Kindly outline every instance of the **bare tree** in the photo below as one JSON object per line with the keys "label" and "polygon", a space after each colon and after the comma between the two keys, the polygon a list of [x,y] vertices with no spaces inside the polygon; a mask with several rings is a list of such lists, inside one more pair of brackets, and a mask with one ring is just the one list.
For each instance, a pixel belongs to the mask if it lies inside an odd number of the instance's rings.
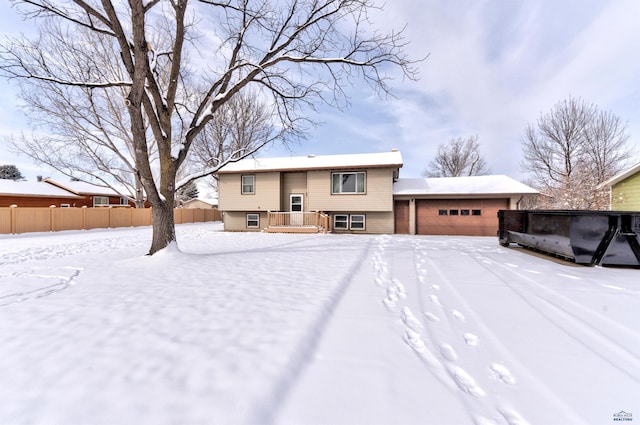
{"label": "bare tree", "polygon": [[[70,86],[46,79],[36,79],[21,87],[21,98],[24,104],[23,109],[34,127],[43,129],[41,133],[31,136],[23,135],[9,139],[12,149],[25,155],[37,162],[44,164],[73,179],[87,182],[102,187],[107,187],[134,202],[137,207],[144,207],[144,190],[140,180],[137,176],[128,114],[122,100],[126,94],[125,87],[108,87],[98,90],[90,86]],[[75,34],[92,45],[91,54],[93,63],[101,72],[115,80],[123,80],[127,77],[118,63],[111,63],[111,45],[106,44],[104,38],[98,37],[89,29],[80,26]],[[47,21],[47,37],[39,40],[38,48],[63,56],[68,33],[57,21]],[[83,58],[79,53],[74,53],[75,62],[71,64],[60,64],[66,77],[72,79],[82,66]],[[147,135],[151,163],[158,159],[153,138]],[[89,67],[85,72],[95,72]]]}
{"label": "bare tree", "polygon": [[244,150],[252,151],[258,146],[278,140],[283,140],[283,131],[275,126],[272,118],[273,112],[264,101],[260,100],[258,94],[251,92],[238,94],[223,105],[214,113],[211,120],[193,142],[189,167],[199,169],[216,167],[220,162],[224,162],[236,152]]}
{"label": "bare tree", "polygon": [[465,138],[459,137],[450,139],[448,143],[443,143],[438,146],[438,150],[435,159],[431,161],[429,169],[424,172],[424,175],[430,177],[456,177],[463,176],[484,175],[488,173],[489,169],[486,162],[480,154],[480,147],[477,135]]}
{"label": "bare tree", "polygon": [[571,97],[556,104],[549,113],[541,114],[535,126],[529,124],[526,129],[523,144],[523,160],[521,165],[523,170],[529,172],[534,184],[545,196],[540,198],[547,201],[540,207],[570,209],[605,209],[609,200],[606,193],[596,188],[599,184],[621,171],[632,156],[632,151],[627,145],[628,136],[625,125],[620,118],[580,99]]}
{"label": "bare tree", "polygon": [[[120,91],[119,100],[127,112],[136,176],[142,184],[153,210],[153,235],[149,255],[176,241],[173,213],[176,189],[223,166],[253,153],[262,146],[234,152],[215,166],[177,181],[176,177],[196,138],[212,119],[217,110],[244,89],[253,86],[274,103],[278,125],[284,129],[297,129],[306,121],[302,111],[321,101],[337,107],[348,101],[345,90],[354,77],[362,78],[381,94],[389,93],[389,66],[399,69],[405,77],[415,78],[413,63],[403,52],[405,42],[401,32],[382,34],[371,29],[368,11],[375,7],[371,0],[292,0],[288,2],[261,0],[215,0],[188,1],[130,0],[126,3],[103,0],[72,0],[62,3],[45,0],[24,0],[13,3],[22,6],[26,17],[44,20],[40,36],[32,40],[24,38],[4,41],[0,56],[0,68],[6,77],[21,79],[26,85],[33,81],[48,81],[66,90]],[[94,38],[99,39],[109,54],[109,64],[118,64],[124,79],[112,74],[94,57]],[[61,34],[53,51],[42,41],[52,36],[48,24],[53,21],[60,22]],[[158,153],[157,168],[152,162],[150,139]],[[79,27],[91,31],[92,41],[81,35]],[[196,33],[198,28],[209,31],[208,36]],[[205,87],[201,92],[192,89],[196,87]]]}

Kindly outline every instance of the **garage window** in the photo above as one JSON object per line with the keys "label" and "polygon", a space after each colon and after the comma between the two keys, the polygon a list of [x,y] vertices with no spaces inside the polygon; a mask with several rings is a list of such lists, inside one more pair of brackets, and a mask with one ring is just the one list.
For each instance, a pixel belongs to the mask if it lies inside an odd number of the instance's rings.
{"label": "garage window", "polygon": [[441,209],[438,211],[438,215],[441,216],[446,216],[448,215],[448,211],[445,209]]}
{"label": "garage window", "polygon": [[461,211],[460,209],[460,215],[465,216],[469,216],[470,214],[470,210],[466,209],[462,209]]}
{"label": "garage window", "polygon": [[449,210],[449,215],[453,216],[457,216],[459,215],[459,211],[456,209],[453,209]]}
{"label": "garage window", "polygon": [[481,210],[479,209],[475,209],[473,210],[472,211],[472,215],[475,216],[481,216]]}

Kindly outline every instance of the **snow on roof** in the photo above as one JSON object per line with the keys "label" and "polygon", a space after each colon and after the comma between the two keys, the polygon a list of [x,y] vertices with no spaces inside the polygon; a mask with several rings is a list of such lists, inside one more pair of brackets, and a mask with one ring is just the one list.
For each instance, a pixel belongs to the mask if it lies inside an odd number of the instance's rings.
{"label": "snow on roof", "polygon": [[103,187],[80,181],[69,181],[61,182],[46,178],[44,182],[67,190],[70,192],[77,194],[90,194],[94,195],[115,196],[120,196],[117,192],[112,189]]}
{"label": "snow on roof", "polygon": [[400,178],[395,182],[393,191],[394,195],[487,195],[528,194],[538,194],[538,191],[507,176],[503,175],[488,175],[486,176],[450,177],[430,178]]}
{"label": "snow on roof", "polygon": [[75,199],[81,199],[82,197],[74,195],[68,191],[44,182],[22,181],[17,181],[2,179],[0,179],[0,195],[23,196],[48,197],[61,197]]}
{"label": "snow on roof", "polygon": [[610,187],[626,179],[639,172],[640,172],[640,162],[630,168],[625,170],[621,172],[609,179],[599,185],[598,184],[598,188],[603,188]]}
{"label": "snow on roof", "polygon": [[341,168],[376,167],[392,166],[393,167],[402,167],[403,163],[401,153],[396,150],[390,151],[392,152],[334,155],[314,155],[291,157],[269,158],[247,158],[234,163],[230,163],[224,166],[218,173],[246,172],[292,170],[326,169]]}

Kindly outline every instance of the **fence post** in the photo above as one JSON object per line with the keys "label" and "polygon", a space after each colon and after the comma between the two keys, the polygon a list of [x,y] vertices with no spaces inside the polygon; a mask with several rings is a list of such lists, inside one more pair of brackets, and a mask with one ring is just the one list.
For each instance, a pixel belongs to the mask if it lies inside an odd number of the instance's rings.
{"label": "fence post", "polygon": [[11,210],[10,211],[10,231],[13,235],[17,233],[17,216],[16,218],[17,212],[17,204],[16,206],[15,204],[10,206]]}
{"label": "fence post", "polygon": [[87,207],[86,205],[81,207],[82,213],[82,226],[81,230],[87,230],[86,221],[86,217]]}
{"label": "fence post", "polygon": [[49,210],[50,214],[49,215],[49,231],[55,231],[54,228],[55,230],[54,209],[57,207],[54,205],[50,205]]}

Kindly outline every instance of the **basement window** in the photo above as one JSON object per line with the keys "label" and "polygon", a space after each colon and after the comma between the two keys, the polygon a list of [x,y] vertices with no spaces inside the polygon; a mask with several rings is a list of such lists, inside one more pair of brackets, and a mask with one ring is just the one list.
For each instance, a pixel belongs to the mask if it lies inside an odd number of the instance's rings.
{"label": "basement window", "polygon": [[334,215],[334,229],[340,229],[344,230],[348,229],[349,216],[345,214],[338,214]]}
{"label": "basement window", "polygon": [[246,216],[246,227],[249,228],[259,228],[259,214],[252,213],[248,213]]}
{"label": "basement window", "polygon": [[365,215],[361,214],[354,214],[350,216],[350,229],[353,230],[364,230],[365,228]]}

